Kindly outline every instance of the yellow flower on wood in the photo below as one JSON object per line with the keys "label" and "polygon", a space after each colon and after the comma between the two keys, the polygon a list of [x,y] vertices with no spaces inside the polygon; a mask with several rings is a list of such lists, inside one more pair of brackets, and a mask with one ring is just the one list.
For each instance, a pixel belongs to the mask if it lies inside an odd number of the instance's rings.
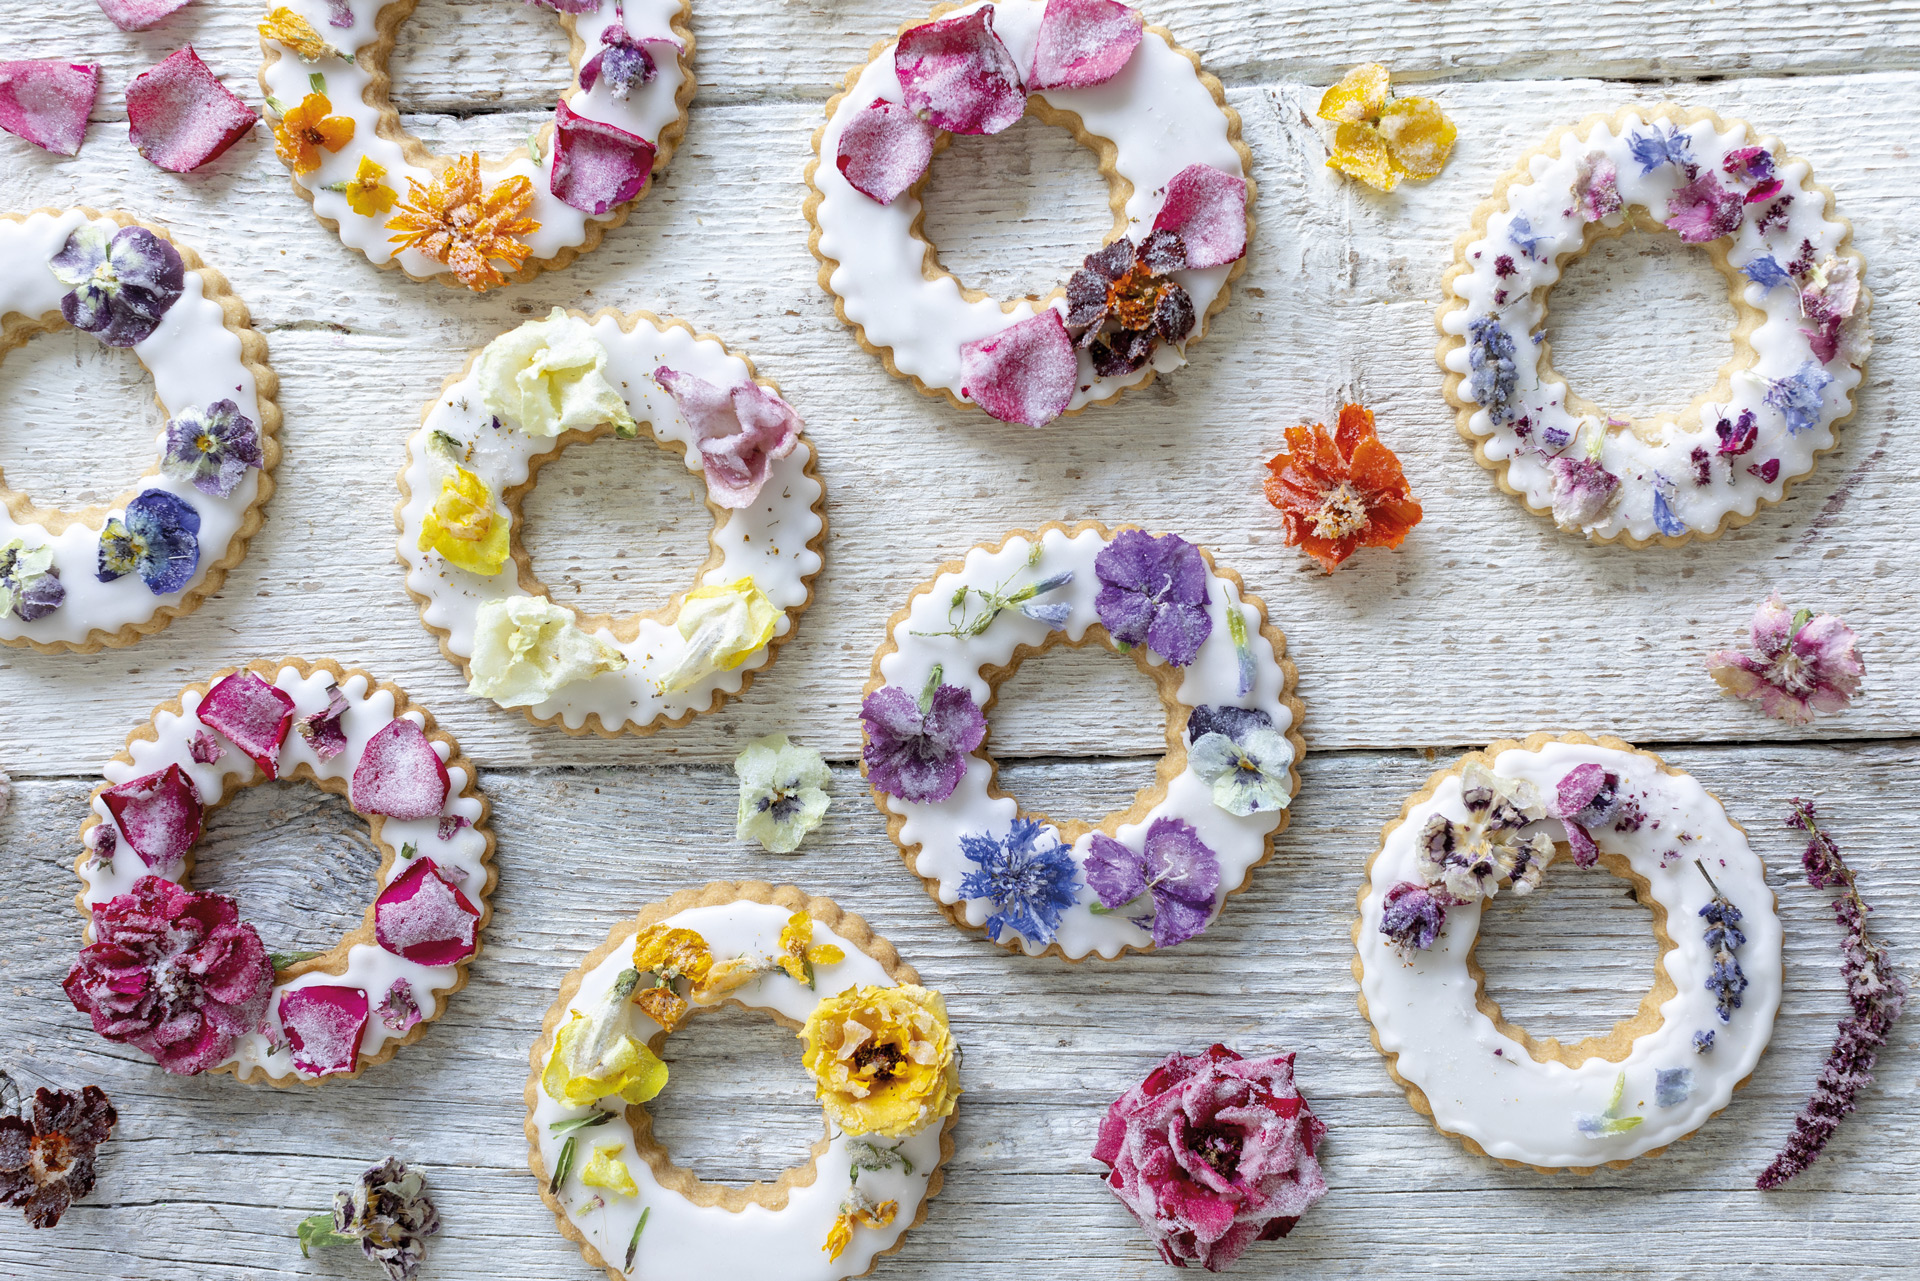
{"label": "yellow flower on wood", "polygon": [[510,520],[494,510],[493,496],[487,484],[473,472],[458,466],[444,479],[439,496],[423,516],[418,545],[421,550],[435,550],[457,567],[486,577],[499,573],[509,554]]}
{"label": "yellow flower on wood", "polygon": [[894,1138],[915,1133],[952,1112],[960,1092],[957,1048],[950,1033],[942,995],[917,985],[905,984],[893,987],[868,986],[851,989],[819,1002],[799,1034],[804,1043],[803,1063],[816,1082],[816,1094],[830,1120],[851,1135],[873,1133]]}
{"label": "yellow flower on wood", "polygon": [[506,278],[492,263],[496,258],[518,270],[532,250],[521,238],[540,228],[540,223],[524,216],[535,199],[532,185],[524,175],[511,175],[487,189],[480,178],[478,154],[455,158],[426,186],[409,175],[409,196],[386,226],[399,234],[388,239],[402,249],[414,249],[449,267],[460,281],[477,292],[506,283]]}
{"label": "yellow flower on wood", "polygon": [[575,1011],[556,1034],[552,1051],[541,1078],[546,1093],[558,1102],[574,1106],[587,1106],[611,1094],[628,1103],[643,1103],[659,1094],[668,1080],[667,1066],[624,1028],[620,1012],[610,1012],[609,1018],[590,1017]]}
{"label": "yellow flower on wood", "polygon": [[1457,136],[1456,128],[1434,101],[1423,98],[1392,98],[1389,88],[1389,73],[1383,65],[1372,63],[1355,67],[1323,95],[1317,115],[1336,126],[1334,142],[1327,165],[1383,191],[1392,191],[1402,179],[1426,180],[1438,175],[1445,165]]}
{"label": "yellow flower on wood", "polygon": [[286,111],[273,127],[277,155],[297,174],[306,174],[318,169],[323,159],[319,151],[338,152],[353,138],[356,124],[350,117],[330,115],[331,102],[323,93],[309,93],[298,105]]}

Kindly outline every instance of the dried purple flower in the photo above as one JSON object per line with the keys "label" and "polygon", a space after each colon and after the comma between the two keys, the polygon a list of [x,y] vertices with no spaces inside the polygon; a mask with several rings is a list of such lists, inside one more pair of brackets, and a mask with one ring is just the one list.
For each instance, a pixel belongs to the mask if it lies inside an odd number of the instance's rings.
{"label": "dried purple flower", "polygon": [[1737,924],[1744,916],[1721,892],[1699,859],[1695,864],[1714,892],[1714,897],[1698,913],[1708,925],[1703,935],[1705,943],[1712,951],[1712,969],[1704,985],[1717,996],[1717,1012],[1722,1023],[1730,1023],[1733,1010],[1740,1007],[1748,981],[1735,953],[1747,940]]}
{"label": "dried purple flower", "polygon": [[1576,865],[1586,869],[1597,862],[1598,850],[1589,830],[1614,821],[1620,808],[1619,776],[1609,772],[1596,763],[1589,762],[1575,767],[1562,778],[1557,786],[1553,814],[1562,820]]}
{"label": "dried purple flower", "polygon": [[1855,633],[1833,616],[1804,610],[1789,612],[1777,591],[1757,607],[1750,626],[1754,654],[1720,650],[1707,657],[1708,672],[1726,692],[1742,699],[1759,701],[1765,715],[1791,723],[1810,723],[1818,712],[1836,713],[1846,708],[1864,676],[1864,664],[1855,650]]}
{"label": "dried purple flower", "polygon": [[348,742],[341,723],[348,706],[346,698],[336,683],[330,683],[328,689],[329,699],[327,707],[295,721],[294,728],[322,761],[331,760],[346,749]]}
{"label": "dried purple flower", "polygon": [[199,491],[223,498],[230,496],[251,468],[263,468],[264,460],[260,434],[253,421],[240,412],[237,403],[224,398],[201,409],[189,408],[166,424],[166,437],[160,464],[162,475],[192,483]]}
{"label": "dried purple flower", "polygon": [[1409,881],[1397,884],[1388,891],[1384,901],[1380,931],[1399,947],[1414,950],[1428,950],[1436,940],[1444,927],[1447,908],[1457,902],[1442,889]]}
{"label": "dried purple flower", "polygon": [[1123,376],[1144,367],[1159,343],[1184,342],[1197,319],[1190,295],[1166,274],[1187,267],[1187,251],[1177,231],[1156,229],[1137,244],[1123,237],[1089,256],[1068,282],[1066,326],[1077,347],[1090,349],[1095,372],[1102,377]]}
{"label": "dried purple flower", "polygon": [[1694,1033],[1693,1043],[1696,1053],[1703,1054],[1711,1052],[1716,1038],[1716,1029],[1706,1029]]}
{"label": "dried purple flower", "polygon": [[1712,171],[1704,171],[1669,197],[1666,214],[1666,226],[1687,243],[1706,243],[1731,234],[1739,228],[1744,215],[1745,199],[1742,193],[1724,188]]}
{"label": "dried purple flower", "polygon": [[1620,499],[1620,479],[1599,461],[1606,437],[1604,431],[1592,431],[1585,447],[1553,459],[1551,463],[1551,510],[1557,525],[1572,531],[1583,531],[1601,521]]}
{"label": "dried purple flower", "polygon": [[391,1157],[366,1171],[351,1189],[336,1192],[334,1211],[309,1217],[298,1225],[297,1234],[304,1258],[310,1248],[357,1243],[366,1257],[382,1267],[390,1281],[407,1281],[414,1276],[425,1253],[425,1238],[439,1232],[438,1212],[427,1194],[423,1173]]}
{"label": "dried purple flower", "polygon": [[1102,587],[1095,600],[1096,612],[1114,642],[1125,645],[1144,645],[1177,668],[1191,664],[1213,629],[1208,604],[1206,560],[1194,545],[1173,534],[1156,537],[1134,528],[1120,531],[1096,557],[1095,570]]}
{"label": "dried purple flower", "polygon": [[1218,856],[1200,840],[1197,830],[1183,820],[1162,817],[1148,826],[1141,853],[1100,832],[1092,836],[1085,877],[1106,911],[1124,911],[1145,895],[1151,898],[1152,917],[1136,919],[1136,923],[1150,926],[1155,948],[1172,948],[1204,931],[1213,913],[1220,879]]}
{"label": "dried purple flower", "polygon": [[143,227],[124,227],[112,232],[88,222],[77,229],[48,263],[57,280],[71,290],[61,300],[62,315],[71,326],[94,334],[107,346],[131,347],[150,336],[184,291],[184,261],[171,243]]}
{"label": "dried purple flower", "polygon": [[1472,322],[1469,331],[1469,390],[1474,400],[1486,409],[1495,424],[1511,423],[1520,411],[1515,402],[1518,377],[1515,340],[1494,317],[1483,317]]}
{"label": "dried purple flower", "polygon": [[891,685],[867,694],[859,714],[867,739],[863,754],[870,783],[876,790],[915,803],[942,802],[950,796],[966,772],[968,756],[985,738],[986,718],[968,690],[940,683],[937,668],[920,703],[907,691]]}
{"label": "dried purple flower", "polygon": [[22,1207],[27,1220],[35,1229],[54,1227],[73,1201],[85,1196],[95,1186],[95,1149],[108,1138],[118,1116],[104,1091],[90,1084],[79,1091],[37,1089],[31,1119],[10,1115],[0,1117],[0,1203]]}

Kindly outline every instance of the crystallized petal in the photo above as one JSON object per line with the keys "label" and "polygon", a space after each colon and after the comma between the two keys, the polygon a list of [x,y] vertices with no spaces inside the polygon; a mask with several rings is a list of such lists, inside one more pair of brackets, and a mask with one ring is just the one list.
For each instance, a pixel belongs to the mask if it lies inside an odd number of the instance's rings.
{"label": "crystallized petal", "polygon": [[835,163],[852,187],[881,204],[889,204],[918,181],[928,171],[937,131],[904,105],[878,98],[854,114],[840,135]]}
{"label": "crystallized petal", "polygon": [[636,41],[626,30],[622,22],[617,21],[605,27],[600,36],[602,48],[582,65],[579,72],[580,87],[591,91],[603,75],[608,80],[610,95],[619,100],[626,100],[634,87],[651,82],[658,74],[657,62],[645,45],[659,44],[672,49],[676,55],[685,52],[678,39],[656,37]]}
{"label": "crystallized petal", "polygon": [[487,343],[474,370],[484,407],[509,426],[538,437],[552,437],[567,431],[584,431],[611,424],[619,437],[635,437],[638,428],[621,394],[605,377],[606,351],[586,321],[555,306],[544,320],[529,321]]}
{"label": "crystallized petal", "polygon": [[197,790],[178,765],[169,764],[165,769],[104,790],[100,796],[126,840],[148,867],[165,867],[180,863],[202,835],[203,809]]}
{"label": "crystallized petal", "polygon": [[624,670],[629,661],[616,648],[578,627],[574,613],[541,597],[515,596],[483,603],[476,616],[468,693],[492,699],[502,707],[532,706],[544,702],[563,686],[604,672]]}
{"label": "crystallized petal", "polygon": [[1147,888],[1145,861],[1141,855],[1123,843],[1103,833],[1097,832],[1092,835],[1084,870],[1087,883],[1095,892],[1103,906],[1111,910],[1118,910],[1144,894]]}
{"label": "crystallized petal", "polygon": [[72,290],[61,299],[61,313],[69,324],[93,334],[107,346],[130,347],[148,338],[183,292],[185,277],[184,261],[172,243],[143,227],[123,227],[111,233],[91,222],[76,229],[47,264],[54,277]]}
{"label": "crystallized petal", "polygon": [[1324,93],[1316,114],[1322,119],[1335,124],[1371,122],[1379,113],[1387,101],[1390,73],[1386,67],[1376,62],[1355,66],[1342,79]]}
{"label": "crystallized petal", "polygon": [[142,30],[152,26],[187,4],[190,0],[97,0],[100,8],[117,27],[124,31]]}
{"label": "crystallized petal", "polygon": [[1246,251],[1246,215],[1247,183],[1243,178],[1206,165],[1196,164],[1183,169],[1168,182],[1164,203],[1154,222],[1155,231],[1170,230],[1178,234],[1186,249],[1186,268],[1200,269],[1224,265],[1242,258]]}
{"label": "crystallized petal", "polygon": [[372,736],[353,775],[348,796],[353,809],[363,814],[379,814],[408,821],[436,816],[444,806],[451,783],[447,768],[419,725],[401,716]]}
{"label": "crystallized petal", "polygon": [[334,759],[347,748],[348,742],[341,721],[348,708],[347,700],[337,684],[330,683],[328,689],[328,703],[326,707],[297,721],[294,727],[321,761]]}
{"label": "crystallized petal", "polygon": [[962,393],[996,419],[1040,428],[1059,416],[1070,403],[1078,376],[1078,358],[1059,313],[1050,308],[990,336],[962,344],[960,349]]}
{"label": "crystallized petal", "polygon": [[966,772],[968,755],[985,739],[985,717],[967,689],[942,684],[935,689],[924,716],[911,693],[890,685],[866,695],[859,715],[868,740],[862,752],[870,783],[876,790],[915,803],[940,802],[950,796]]}
{"label": "crystallized petal", "polygon": [[270,780],[277,777],[279,753],[294,718],[294,698],[250,671],[237,671],[217,683],[208,692],[196,712],[200,720],[240,748]]}
{"label": "crystallized petal", "polygon": [[1729,235],[1739,228],[1744,216],[1745,200],[1740,193],[1727,190],[1710,170],[1704,170],[1693,180],[1675,191],[1668,201],[1665,225],[1687,243],[1704,243]]}
{"label": "crystallized petal", "polygon": [[130,137],[139,154],[166,171],[181,173],[192,171],[219,156],[251,130],[259,116],[217,79],[188,44],[130,82],[126,92]]}
{"label": "crystallized petal", "polygon": [[900,37],[895,50],[895,67],[907,107],[937,129],[966,134],[994,134],[1009,128],[1025,113],[1026,93],[1013,59],[992,28],[993,6],[987,5],[960,16],[936,20],[909,29]]}
{"label": "crystallized petal", "polygon": [[684,642],[680,651],[651,681],[665,694],[686,691],[715,673],[737,669],[763,650],[784,615],[748,575],[729,583],[705,585],[685,594],[673,626]]}
{"label": "crystallized petal", "polygon": [[1422,98],[1398,98],[1387,105],[1381,113],[1378,128],[1387,145],[1390,163],[1400,175],[1418,180],[1431,179],[1440,173],[1449,157],[1457,135],[1457,129],[1434,101]]}
{"label": "crystallized petal", "polygon": [[408,960],[430,966],[451,966],[472,956],[478,945],[476,930],[480,912],[455,885],[447,880],[430,858],[419,858],[382,891],[375,904],[375,933],[379,946]]}
{"label": "crystallized petal", "polygon": [[423,1017],[409,981],[405,977],[395,979],[374,1011],[389,1031],[398,1034],[404,1034],[422,1021]]}
{"label": "crystallized petal", "polygon": [[368,993],[358,988],[317,984],[293,989],[280,998],[279,1016],[292,1048],[294,1067],[315,1077],[347,1072],[354,1070],[369,1014]]}
{"label": "crystallized petal", "polygon": [[78,153],[98,88],[99,66],[94,64],[69,64],[56,60],[0,62],[0,127],[51,153],[70,156]]}
{"label": "crystallized petal", "polygon": [[638,196],[651,175],[655,152],[654,144],[623,129],[577,114],[562,99],[556,106],[553,162],[550,177],[551,193],[569,206],[597,216]]}
{"label": "crystallized petal", "polygon": [[1083,88],[1101,84],[1117,75],[1129,61],[1142,38],[1144,20],[1139,12],[1115,0],[1048,0],[1039,29],[1033,65],[1026,80],[1029,91],[1063,88]]}
{"label": "crystallized petal", "polygon": [[711,499],[723,508],[738,509],[753,505],[765,483],[772,462],[794,452],[803,422],[785,401],[747,378],[726,391],[693,375],[662,366],[654,371],[654,380],[673,397],[694,431]]}
{"label": "crystallized petal", "polygon": [[1371,125],[1360,123],[1342,123],[1337,128],[1327,165],[1384,192],[1391,192],[1399,184],[1400,176],[1392,164],[1390,151],[1383,135]]}

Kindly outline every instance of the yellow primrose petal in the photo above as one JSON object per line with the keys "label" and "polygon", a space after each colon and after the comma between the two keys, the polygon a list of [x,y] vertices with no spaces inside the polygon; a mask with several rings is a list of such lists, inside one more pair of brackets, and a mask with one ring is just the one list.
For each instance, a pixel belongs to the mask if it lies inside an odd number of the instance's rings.
{"label": "yellow primrose petal", "polygon": [[1353,67],[1341,81],[1328,89],[1323,96],[1317,113],[1320,118],[1337,124],[1362,122],[1374,119],[1387,101],[1389,78],[1388,69],[1376,62]]}
{"label": "yellow primrose petal", "polygon": [[555,306],[546,320],[528,322],[490,342],[481,352],[476,371],[482,401],[489,412],[531,436],[552,437],[570,430],[588,430],[610,423],[623,438],[637,436],[637,426],[623,398],[602,373],[608,356],[587,322]]}
{"label": "yellow primrose petal", "polygon": [[1421,98],[1399,98],[1390,103],[1382,114],[1378,129],[1387,146],[1391,165],[1396,172],[1415,179],[1430,179],[1441,173],[1457,137],[1457,129],[1434,101]]}
{"label": "yellow primrose petal", "polygon": [[330,45],[308,21],[287,7],[283,6],[271,10],[265,19],[257,25],[262,37],[278,42],[309,64],[329,56],[342,57],[351,62],[352,58]]}
{"label": "yellow primrose petal", "polygon": [[490,487],[474,473],[458,466],[442,483],[440,494],[423,517],[418,543],[421,550],[435,550],[457,567],[485,577],[498,573],[509,556],[511,519],[495,511]]}
{"label": "yellow primrose petal", "polygon": [[851,1214],[843,1213],[834,1220],[822,1249],[829,1254],[829,1262],[836,1261],[851,1241],[854,1227]]}
{"label": "yellow primrose petal", "polygon": [[1391,191],[1398,185],[1399,175],[1394,171],[1386,141],[1372,125],[1347,123],[1339,126],[1327,165],[1382,191]]}
{"label": "yellow primrose petal", "polygon": [[616,1142],[596,1144],[580,1173],[580,1181],[586,1186],[607,1189],[626,1196],[637,1195],[639,1190],[627,1166],[617,1155],[623,1150],[623,1144]]}
{"label": "yellow primrose petal", "polygon": [[702,1004],[713,1004],[757,977],[765,969],[747,957],[737,957],[714,965],[706,980],[693,991],[694,999]]}
{"label": "yellow primrose petal", "polygon": [[687,999],[681,996],[669,986],[658,986],[645,989],[635,995],[634,1002],[665,1031],[671,1032],[685,1015],[690,1007]]}
{"label": "yellow primrose petal", "polygon": [[546,701],[561,687],[602,673],[624,670],[628,661],[618,649],[578,627],[573,612],[541,597],[516,596],[484,602],[476,613],[468,694],[488,698],[507,708],[536,705]]}
{"label": "yellow primrose petal", "polygon": [[589,1105],[608,1095],[616,1095],[629,1104],[643,1103],[658,1095],[668,1081],[667,1065],[630,1034],[620,1033],[603,1044],[597,1044],[595,1021],[576,1011],[556,1034],[553,1049],[542,1075],[542,1087],[554,1100],[574,1106]]}
{"label": "yellow primrose petal", "polygon": [[703,936],[692,930],[655,924],[640,931],[634,936],[633,965],[636,970],[668,977],[686,977],[696,986],[705,982],[713,965],[713,956]]}
{"label": "yellow primrose petal", "polygon": [[807,947],[806,958],[811,964],[818,965],[836,964],[845,959],[845,952],[836,945],[825,944]]}
{"label": "yellow primrose petal", "polygon": [[914,1133],[952,1112],[960,1090],[958,1057],[940,993],[905,983],[895,987],[870,986],[851,989],[819,1002],[799,1034],[804,1043],[803,1060],[829,1119],[851,1135],[872,1133],[895,1138]]}
{"label": "yellow primrose petal", "polygon": [[679,653],[652,682],[664,693],[684,691],[715,672],[739,668],[770,641],[782,613],[748,575],[728,584],[705,586],[688,593],[682,602],[675,626],[684,643]]}
{"label": "yellow primrose petal", "polygon": [[329,188],[344,193],[352,212],[370,218],[383,216],[391,210],[397,198],[396,191],[381,181],[388,171],[368,155],[361,155],[354,177]]}

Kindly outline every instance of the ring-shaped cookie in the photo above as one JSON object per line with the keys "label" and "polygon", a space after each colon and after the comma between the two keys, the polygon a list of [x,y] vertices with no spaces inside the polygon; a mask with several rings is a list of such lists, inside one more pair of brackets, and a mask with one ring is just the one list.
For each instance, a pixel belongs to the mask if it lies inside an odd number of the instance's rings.
{"label": "ring-shaped cookie", "polygon": [[[1252,159],[1220,83],[1163,27],[1118,19],[1132,11],[1108,0],[980,0],[968,5],[939,4],[930,18],[946,24],[988,10],[987,48],[999,50],[1015,93],[1045,82],[1036,61],[1043,19],[1054,8],[1088,24],[1094,43],[1075,46],[1069,35],[1049,57],[1056,78],[1087,80],[1075,70],[1106,61],[1094,45],[1131,27],[1139,42],[1111,78],[1082,87],[1037,88],[1025,96],[1025,111],[1065,129],[1099,158],[1115,222],[1103,245],[1129,237],[1138,245],[1169,219],[1219,198],[1244,207],[1244,216],[1216,210],[1205,218],[1213,237],[1204,251],[1196,233],[1191,266],[1158,263],[1151,280],[1176,284],[1190,301],[1183,338],[1155,341],[1145,362],[1124,373],[1097,374],[1090,346],[1104,326],[1068,337],[1075,324],[1069,288],[1004,301],[964,285],[939,265],[938,249],[923,234],[925,173],[885,203],[853,186],[840,148],[848,127],[879,102],[888,113],[907,111],[895,54],[902,38],[930,21],[908,22],[896,38],[875,43],[867,64],[848,73],[843,90],[830,100],[807,171],[811,248],[821,263],[819,280],[862,345],[925,394],[980,407],[999,418],[1039,426],[1059,414],[1110,401],[1185,363],[1184,350],[1226,305],[1252,233]],[[976,383],[1043,369],[1058,371],[1014,391],[985,394]],[[948,145],[951,133],[928,126],[929,156]],[[966,132],[995,132],[1019,118],[1017,110],[985,127]],[[1168,208],[1175,179],[1182,179],[1181,209]],[[893,126],[912,129],[911,116],[898,116]]]}
{"label": "ring-shaped cookie", "polygon": [[[568,732],[648,734],[718,707],[743,693],[788,637],[812,598],[812,580],[822,568],[827,524],[813,446],[773,385],[758,379],[751,361],[680,321],[604,310],[590,318],[558,310],[494,341],[500,345],[541,327],[570,342],[599,344],[594,370],[609,405],[618,401],[655,442],[707,476],[706,506],[714,519],[708,556],[688,592],[675,595],[664,607],[632,615],[580,617],[553,603],[524,546],[520,503],[536,482],[538,470],[568,447],[616,433],[610,424],[540,436],[502,421],[483,393],[490,344],[448,381],[409,442],[395,515],[407,588],[445,655],[475,681],[476,635],[489,602],[539,601],[555,620],[547,624],[582,646],[595,645],[607,659],[596,671],[532,695],[494,695],[502,706],[519,706],[535,724],[559,723]],[[462,567],[421,543],[424,523],[451,479],[463,471],[485,486],[480,506],[511,527],[498,549],[506,557],[492,574]],[[789,416],[784,453],[750,452],[754,476],[733,488],[702,447],[713,446],[711,417],[732,420],[723,395],[702,414],[695,392],[670,393],[656,375],[669,369],[707,390],[753,398],[755,409]],[[697,639],[693,604],[708,607],[731,590],[751,597],[758,644],[740,643],[713,670],[691,678],[685,662]],[[678,688],[663,690],[653,679],[664,676]],[[540,359],[516,357],[526,369]]]}
{"label": "ring-shaped cookie", "polygon": [[[1501,181],[1458,242],[1437,324],[1444,336],[1436,352],[1460,432],[1504,491],[1520,497],[1528,509],[1594,541],[1676,546],[1694,537],[1713,538],[1752,519],[1837,444],[1837,427],[1850,413],[1870,345],[1862,259],[1851,247],[1851,225],[1832,212],[1832,194],[1777,140],[1708,111],[1664,105],[1595,116],[1555,134]],[[1738,323],[1716,384],[1680,412],[1636,420],[1582,398],[1552,366],[1546,332],[1548,296],[1564,265],[1599,239],[1632,229],[1672,231],[1703,248],[1726,280]]]}
{"label": "ring-shaped cookie", "polygon": [[260,1027],[235,1037],[225,1057],[206,1069],[281,1086],[351,1077],[420,1038],[467,979],[467,965],[480,948],[496,877],[488,801],[477,789],[477,771],[426,709],[414,706],[400,688],[331,662],[288,658],[223,672],[159,706],[103,771],[104,781],[93,793],[75,869],[83,884],[75,902],[87,920],[86,942],[95,942],[94,912],[128,897],[151,876],[188,889],[205,813],[231,801],[237,792],[274,778],[305,781],[349,800],[382,857],[363,923],[323,953],[278,955]]}
{"label": "ring-shaped cookie", "polygon": [[[274,487],[270,472],[279,460],[277,378],[267,362],[266,342],[250,327],[248,310],[220,275],[164,231],[119,212],[76,208],[0,216],[0,354],[69,323],[66,313],[108,345],[128,348],[148,372],[168,424],[157,441],[159,456],[134,487],[107,503],[72,512],[45,507],[0,480],[0,644],[85,653],[132,643],[198,608],[244,557]],[[82,304],[74,281],[90,276],[84,290],[103,278],[112,297]],[[147,283],[122,290],[118,277]]]}
{"label": "ring-shaped cookie", "polygon": [[[562,93],[553,119],[500,160],[438,156],[405,129],[389,97],[388,57],[417,0],[277,0],[261,29],[260,83],[272,112],[279,156],[318,219],[377,266],[399,265],[409,276],[482,291],[510,280],[522,283],[596,248],[606,230],[619,225],[666,167],[683,135],[695,87],[689,0],[558,0],[551,5],[570,40],[570,86]],[[410,205],[441,227],[439,237],[405,242],[405,236],[430,230],[399,219]],[[434,218],[462,205],[468,206],[459,218]]]}
{"label": "ring-shaped cookie", "polygon": [[[1433,775],[1387,827],[1358,899],[1353,968],[1375,1044],[1415,1108],[1472,1151],[1517,1166],[1585,1173],[1658,1153],[1704,1124],[1750,1076],[1768,1042],[1782,991],[1782,929],[1762,863],[1717,800],[1689,776],[1616,738],[1536,734],[1522,742],[1500,741]],[[1505,1020],[1473,958],[1484,901],[1441,903],[1437,919],[1421,854],[1429,831],[1458,854],[1447,861],[1452,874],[1500,879],[1517,870],[1533,881],[1578,874],[1573,862],[1585,861],[1632,882],[1637,898],[1651,909],[1661,954],[1640,1011],[1605,1034],[1570,1045],[1535,1038]],[[1532,873],[1509,864],[1514,853],[1536,838],[1575,857],[1536,859]],[[1716,899],[1733,905],[1731,937],[1713,938]],[[1514,878],[1506,888],[1524,893],[1531,885]],[[1383,923],[1403,931],[1397,943]]]}
{"label": "ring-shaped cookie", "polygon": [[[805,1164],[744,1187],[707,1183],[681,1166],[655,1137],[645,1103],[623,1104],[618,1085],[645,1075],[632,1061],[657,1055],[670,1035],[658,1021],[614,993],[623,973],[634,973],[636,934],[693,931],[716,976],[738,967],[749,979],[716,982],[709,991],[683,977],[671,980],[680,1018],[727,1003],[768,1014],[783,1026],[802,1031],[813,1012],[841,995],[902,986],[942,1008],[888,941],[828,899],[758,882],[718,882],[677,893],[621,924],[566,977],[532,1050],[526,1092],[529,1165],[560,1231],[615,1281],[634,1277],[749,1276],[770,1281],[835,1281],[867,1274],[921,1222],[943,1183],[943,1164],[953,1155],[954,1093],[949,1074],[944,1102],[906,1135],[852,1134],[829,1113]],[[622,1065],[591,1079],[607,1093],[590,1103],[564,1103],[546,1090],[561,1024],[594,1017],[610,1004],[618,1012],[604,1041],[630,1036],[650,1047],[647,1055],[612,1050],[605,1061]],[[696,1016],[689,1027],[669,1015],[676,1036],[698,1035]],[[809,922],[807,936],[794,947],[795,920]],[[841,1227],[840,1250],[822,1249]],[[661,976],[640,976],[638,995]],[[667,1074],[654,1066],[653,1093]],[[854,1214],[861,1205],[876,1210],[863,1220]]]}
{"label": "ring-shaped cookie", "polygon": [[[1025,953],[1074,960],[1172,946],[1202,931],[1271,851],[1272,836],[1285,829],[1298,788],[1302,708],[1284,636],[1234,572],[1178,537],[1086,523],[1014,532],[941,567],[890,620],[865,690],[863,768],[902,859],[951,921]],[[1167,711],[1167,751],[1130,808],[1091,824],[1028,812],[997,786],[997,766],[985,745],[986,721],[1000,686],[1027,659],[1057,645],[1123,648],[1154,682]],[[1116,644],[1115,629],[1133,637],[1143,607],[1153,614],[1144,643]],[[1013,899],[984,893],[1003,873],[1019,883]]]}

